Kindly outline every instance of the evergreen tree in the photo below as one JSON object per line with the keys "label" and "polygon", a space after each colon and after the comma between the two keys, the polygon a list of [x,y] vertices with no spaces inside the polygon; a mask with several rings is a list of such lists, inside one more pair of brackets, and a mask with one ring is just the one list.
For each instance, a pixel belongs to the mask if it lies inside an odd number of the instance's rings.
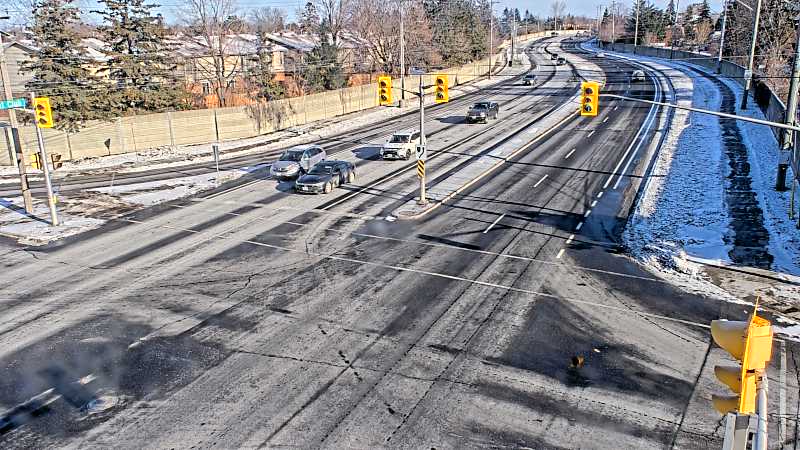
{"label": "evergreen tree", "polygon": [[707,0],[703,0],[699,7],[697,14],[700,21],[706,21],[710,23],[712,19],[711,18],[711,13],[710,6]]}
{"label": "evergreen tree", "polygon": [[320,17],[313,2],[308,1],[306,4],[300,15],[298,23],[301,33],[312,34],[317,33],[320,23]]}
{"label": "evergreen tree", "polygon": [[258,47],[258,60],[256,72],[253,77],[253,82],[257,90],[257,97],[268,101],[284,97],[285,91],[282,85],[275,81],[271,68],[272,61],[270,53],[271,49],[266,36],[267,31],[263,30],[257,31]]}
{"label": "evergreen tree", "polygon": [[676,6],[674,0],[669,0],[668,5],[665,12],[665,19],[670,25],[674,23],[677,17]]}
{"label": "evergreen tree", "polygon": [[317,43],[306,58],[305,65],[302,72],[304,78],[311,89],[317,91],[338,89],[346,86],[346,80],[342,65],[338,59],[339,51],[338,44],[331,37],[330,27],[326,21],[322,21],[318,27],[317,38]]}
{"label": "evergreen tree", "polygon": [[106,51],[107,61],[101,73],[106,74],[115,85],[107,98],[114,111],[120,114],[132,112],[157,111],[180,108],[186,95],[174,76],[174,63],[168,58],[163,41],[166,31],[161,16],[152,16],[152,11],[157,5],[145,3],[145,0],[99,0],[106,6],[103,11],[94,11],[102,17],[104,22],[98,29],[103,39],[108,45]]}
{"label": "evergreen tree", "polygon": [[34,5],[32,22],[29,29],[33,36],[34,46],[37,50],[30,61],[23,64],[21,71],[32,74],[32,80],[26,85],[28,89],[35,91],[37,95],[50,97],[56,128],[72,132],[77,131],[85,121],[101,117],[101,110],[97,101],[100,96],[96,94],[98,84],[86,67],[88,63],[81,41],[75,30],[79,25],[79,13],[77,8],[72,5],[70,0],[38,0]]}

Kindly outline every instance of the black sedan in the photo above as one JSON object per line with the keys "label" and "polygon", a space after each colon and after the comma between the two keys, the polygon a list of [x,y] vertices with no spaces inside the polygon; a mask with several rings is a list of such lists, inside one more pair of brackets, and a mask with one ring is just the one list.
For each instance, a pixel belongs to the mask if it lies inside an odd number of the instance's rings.
{"label": "black sedan", "polygon": [[347,161],[337,160],[325,160],[314,165],[309,172],[300,176],[296,181],[294,187],[295,191],[301,193],[329,193],[336,187],[348,183],[352,183],[355,179],[355,168],[353,163]]}

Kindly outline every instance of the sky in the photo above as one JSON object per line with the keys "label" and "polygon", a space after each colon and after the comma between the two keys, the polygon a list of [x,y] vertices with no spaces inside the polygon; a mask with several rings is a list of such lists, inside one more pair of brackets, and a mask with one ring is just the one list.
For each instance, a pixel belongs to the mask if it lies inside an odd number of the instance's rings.
{"label": "sky", "polygon": [[[519,8],[522,13],[527,9],[534,15],[545,16],[550,15],[550,0],[494,0],[494,8],[497,15],[506,7],[513,8]],[[249,12],[256,8],[269,6],[281,8],[287,11],[290,21],[294,16],[295,10],[305,4],[306,0],[236,0],[243,12]],[[598,5],[610,5],[610,0],[566,0],[567,8],[567,13],[592,17],[596,17]],[[154,2],[163,5],[160,9],[169,22],[175,21],[176,11],[182,2],[181,0],[154,0]],[[84,11],[89,11],[97,7],[97,0],[75,0],[76,4]],[[721,11],[722,5],[722,0],[709,0],[713,12]],[[669,0],[649,0],[659,7],[664,8]],[[702,0],[677,0],[682,7]],[[0,11],[4,10],[3,4],[11,1],[7,0],[0,0]],[[632,5],[634,0],[621,0],[623,4]]]}
{"label": "sky", "polygon": [[[502,11],[504,7],[519,8],[522,13],[527,9],[534,15],[547,16],[551,15],[550,8],[551,1],[547,0],[504,0],[496,2],[495,11]],[[566,0],[567,7],[566,9],[567,13],[592,17],[596,17],[597,13],[597,7],[603,5],[610,5],[610,0]],[[722,10],[722,0],[709,0],[710,5],[713,12],[718,12]],[[665,8],[670,0],[649,0],[658,7]],[[703,0],[679,0],[681,10],[686,5],[702,1]],[[633,5],[633,0],[623,0],[620,2],[628,6]]]}

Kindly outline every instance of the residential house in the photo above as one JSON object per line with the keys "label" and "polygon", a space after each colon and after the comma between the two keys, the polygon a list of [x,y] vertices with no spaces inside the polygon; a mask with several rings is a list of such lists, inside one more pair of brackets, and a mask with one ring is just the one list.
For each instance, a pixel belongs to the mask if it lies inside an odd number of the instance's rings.
{"label": "residential house", "polygon": [[221,42],[217,36],[209,38],[200,36],[178,35],[170,37],[167,42],[176,58],[176,72],[179,78],[183,80],[192,92],[203,97],[203,102],[208,106],[218,105],[217,90],[221,83],[226,105],[247,104],[250,100],[247,95],[247,81],[262,69],[260,65],[260,52],[262,52],[269,62],[268,68],[276,80],[283,80],[284,68],[284,56],[289,50],[272,42],[260,43],[258,37],[252,34],[232,34],[224,37]]}

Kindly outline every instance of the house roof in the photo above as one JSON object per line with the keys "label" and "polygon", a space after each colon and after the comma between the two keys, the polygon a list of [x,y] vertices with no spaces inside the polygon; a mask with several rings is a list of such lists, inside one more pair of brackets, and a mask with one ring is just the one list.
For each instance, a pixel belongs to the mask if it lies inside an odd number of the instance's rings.
{"label": "house roof", "polygon": [[[183,57],[200,57],[208,55],[210,46],[216,47],[219,41],[217,36],[212,36],[210,44],[203,36],[192,36],[180,34],[171,36],[167,39],[167,43],[171,46],[174,52]],[[227,53],[233,55],[254,55],[258,53],[260,46],[256,35],[243,33],[228,35],[224,44]],[[288,52],[287,48],[273,42],[267,42],[268,50],[272,52],[276,51],[283,52]]]}

